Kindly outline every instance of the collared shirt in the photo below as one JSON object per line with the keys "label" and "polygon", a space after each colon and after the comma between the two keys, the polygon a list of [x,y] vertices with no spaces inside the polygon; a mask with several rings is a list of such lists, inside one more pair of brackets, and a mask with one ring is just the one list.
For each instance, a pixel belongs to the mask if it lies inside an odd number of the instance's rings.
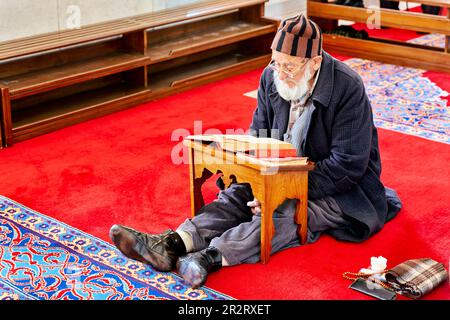
{"label": "collared shirt", "polygon": [[289,120],[286,135],[285,133],[284,140],[290,142],[291,142],[291,134],[293,126],[303,113],[308,106],[309,106],[308,101],[311,96],[314,89],[318,80],[320,72],[320,68],[316,71],[315,79],[313,85],[310,89],[304,96],[299,99],[289,101],[291,102]]}
{"label": "collared shirt", "polygon": [[314,109],[312,106],[312,100],[308,99],[304,107],[304,111],[295,122],[291,129],[291,131],[284,136],[284,140],[292,144],[296,148],[297,152],[297,156],[305,156],[303,147],[304,139],[306,136],[306,131],[311,118],[311,114]]}

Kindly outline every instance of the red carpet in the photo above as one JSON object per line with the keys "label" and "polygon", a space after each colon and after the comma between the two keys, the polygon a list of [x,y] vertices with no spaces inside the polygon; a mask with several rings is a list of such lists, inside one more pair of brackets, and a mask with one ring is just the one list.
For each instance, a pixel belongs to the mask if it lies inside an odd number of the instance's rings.
{"label": "red carpet", "polygon": [[[175,228],[189,216],[188,165],[174,165],[171,160],[171,150],[179,141],[171,141],[171,133],[178,128],[185,128],[192,132],[195,120],[203,120],[203,129],[216,128],[224,132],[229,128],[248,128],[256,100],[242,95],[257,87],[261,69],[228,79],[105,117],[87,122],[17,144],[12,148],[0,150],[0,193],[29,207],[103,239],[108,240],[108,230],[113,223],[125,224],[147,232],[159,232],[168,228]],[[256,264],[225,268],[209,277],[207,286],[239,299],[372,299],[347,288],[351,282],[342,278],[341,274],[346,271],[355,272],[369,264],[370,257],[382,255],[388,259],[388,268],[408,259],[428,257],[444,263],[449,270],[450,230],[450,146],[415,137],[380,129],[380,147],[383,166],[382,178],[385,184],[397,190],[404,204],[403,210],[376,235],[362,244],[343,243],[324,235],[316,244],[283,251],[273,256],[267,265]],[[450,75],[427,71],[425,75],[445,90],[450,91]],[[448,283],[426,296],[426,299],[450,299],[450,287]],[[407,40],[419,35],[390,30],[382,30],[385,37]],[[206,194],[210,201],[215,190],[211,187]]]}
{"label": "red carpet", "polygon": [[[186,218],[189,212],[188,169],[186,165],[176,166],[170,160],[171,149],[178,143],[170,141],[172,131],[177,128],[192,129],[194,120],[203,120],[203,129],[247,128],[256,102],[242,94],[255,89],[261,70],[252,72],[82,124],[71,127],[18,144],[11,148],[0,151],[0,166],[1,170],[0,193],[32,208],[105,240],[110,226],[115,223],[129,225],[148,232],[158,232],[170,227],[174,228]],[[342,243],[325,236],[315,244],[285,251],[273,256],[267,265],[245,265],[223,269],[209,278],[208,286],[239,299],[367,299],[364,295],[346,288],[351,282],[340,277],[344,271],[356,271],[368,265],[371,257],[381,255],[387,258],[390,267],[407,259],[429,257],[448,265],[450,214],[449,206],[450,146],[380,129],[380,145],[383,164],[383,179],[386,184],[396,189],[404,203],[402,212],[379,233],[363,244]],[[450,299],[450,289],[448,284],[428,295],[428,299]],[[449,83],[449,75],[439,75]]]}

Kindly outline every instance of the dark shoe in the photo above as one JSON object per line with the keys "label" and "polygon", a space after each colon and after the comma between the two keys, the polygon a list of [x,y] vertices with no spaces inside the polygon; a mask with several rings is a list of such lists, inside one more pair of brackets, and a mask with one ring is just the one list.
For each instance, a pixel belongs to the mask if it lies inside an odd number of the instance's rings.
{"label": "dark shoe", "polygon": [[226,187],[224,182],[222,178],[220,176],[216,181],[216,185],[219,189],[220,190],[222,191],[225,190]]}
{"label": "dark shoe", "polygon": [[363,39],[368,39],[368,33],[364,30],[363,29],[358,31],[351,26],[345,25],[343,25],[338,27],[331,31],[325,33],[333,34],[338,36],[342,36],[354,38]]}
{"label": "dark shoe", "polygon": [[209,247],[201,251],[189,254],[185,256],[179,258],[177,262],[177,269],[179,273],[184,279],[184,280],[190,284],[192,288],[197,288],[203,285],[206,281],[208,273],[220,269],[222,266],[222,256],[219,250],[213,247]]}
{"label": "dark shoe", "polygon": [[422,10],[423,13],[435,15],[439,15],[441,10],[441,7],[435,6],[426,5],[422,4],[421,6]]}
{"label": "dark shoe", "polygon": [[186,248],[180,236],[172,230],[168,230],[161,234],[155,235],[142,233],[127,227],[119,225],[113,225],[110,230],[109,236],[118,249],[128,258],[152,265],[157,271],[171,271],[175,266],[176,260],[181,256],[186,254]]}
{"label": "dark shoe", "polygon": [[395,10],[399,10],[399,1],[383,0],[381,0],[380,3],[380,7],[383,8]]}
{"label": "dark shoe", "polygon": [[363,8],[364,6],[363,1],[361,0],[349,0],[345,2],[344,5],[349,6],[355,7],[359,7]]}

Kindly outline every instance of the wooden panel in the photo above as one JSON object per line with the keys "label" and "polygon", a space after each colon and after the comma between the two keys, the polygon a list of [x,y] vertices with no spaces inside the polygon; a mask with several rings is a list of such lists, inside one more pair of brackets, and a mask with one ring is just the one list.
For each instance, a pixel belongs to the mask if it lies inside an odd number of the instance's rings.
{"label": "wooden panel", "polygon": [[[445,39],[444,49],[446,53],[450,53],[450,36],[446,36]],[[450,9],[447,9],[447,17],[450,21]]]}
{"label": "wooden panel", "polygon": [[275,24],[277,27],[278,28],[280,24],[281,21],[277,19],[270,17],[264,16],[260,18],[260,21],[263,22],[271,24]]}
{"label": "wooden panel", "polygon": [[148,75],[147,66],[142,66],[144,67],[134,69],[124,73],[123,75],[125,83],[132,87],[136,87],[140,88],[142,87],[146,88],[148,84],[147,82],[148,80]]}
{"label": "wooden panel", "polygon": [[147,43],[147,35],[145,30],[140,30],[135,32],[131,33],[124,34],[123,39],[123,46],[126,51],[130,51],[145,54],[147,49],[148,44]]}
{"label": "wooden panel", "polygon": [[223,66],[219,67],[216,63],[213,67],[205,63],[201,64],[207,68],[196,68],[193,75],[189,76],[186,73],[183,78],[179,80],[175,80],[171,82],[170,87],[181,86],[185,86],[191,84],[197,83],[216,74],[222,74],[232,68],[236,69],[241,67],[245,68],[248,63],[255,59],[259,61],[263,61],[268,63],[270,60],[269,54],[265,56],[256,56],[252,58],[251,56],[247,57],[245,60],[238,62],[241,59],[232,59],[235,57],[230,57],[230,59],[221,59],[220,61]]}
{"label": "wooden panel", "polygon": [[219,47],[212,49],[199,52],[195,54],[189,55],[167,60],[159,63],[151,63],[148,67],[151,74],[155,74],[165,70],[171,70],[179,67],[185,65],[192,64],[215,57],[221,55],[225,55],[239,49],[239,43],[234,43],[228,45]]}
{"label": "wooden panel", "polygon": [[0,79],[31,72],[69,64],[92,59],[116,53],[121,50],[122,43],[121,40],[121,35],[116,37],[105,40],[96,41],[92,43],[87,43],[80,45],[71,46],[61,49],[36,53],[29,56],[0,61]]}
{"label": "wooden panel", "polygon": [[[240,20],[230,20],[217,24],[213,24],[209,26],[203,25],[202,31],[192,32],[188,34],[181,34],[175,38],[168,37],[164,40],[154,44],[151,44],[148,51],[148,55],[154,63],[210,49],[251,38],[270,33],[276,32],[276,25],[272,24],[248,22]],[[159,33],[163,30],[156,30],[149,34],[149,38],[154,33]],[[180,28],[177,25],[177,34]]]}
{"label": "wooden panel", "polygon": [[264,53],[270,54],[272,53],[271,46],[272,43],[275,36],[275,32],[267,34],[266,34],[259,37],[255,37],[248,39],[244,42],[240,42],[241,48],[246,54],[253,54]]}
{"label": "wooden panel", "polygon": [[92,92],[88,92],[54,101],[44,105],[36,105],[35,108],[18,111],[14,116],[15,120],[12,132],[13,138],[15,142],[21,141],[46,133],[78,123],[124,109],[149,100],[149,92],[143,88],[137,88],[131,89],[121,86],[114,87],[97,90]]}
{"label": "wooden panel", "polygon": [[238,9],[228,12],[222,14],[203,17],[193,21],[183,21],[179,23],[165,25],[148,29],[148,43],[150,47],[153,47],[159,43],[163,42],[167,42],[191,35],[193,33],[200,33],[210,28],[214,28],[220,26],[226,26],[240,20],[239,17]]}
{"label": "wooden panel", "polygon": [[25,125],[32,125],[37,122],[50,120],[56,117],[67,114],[78,109],[82,109],[97,105],[109,100],[114,100],[118,97],[129,95],[141,90],[145,89],[143,78],[136,79],[138,72],[143,73],[144,67],[139,68],[111,75],[55,90],[21,99],[13,100],[11,104],[13,129]]}
{"label": "wooden panel", "polygon": [[177,75],[179,71],[174,69],[182,68],[181,72],[183,72],[186,65],[187,70],[202,69],[206,69],[211,70],[211,68],[220,67],[227,65],[230,59],[243,61],[249,58],[247,57],[262,55],[271,53],[270,45],[276,32],[274,32],[264,35],[247,39],[243,41],[233,43],[208,50],[205,50],[191,55],[179,57],[175,59],[171,59],[160,63],[150,64],[149,69],[150,73],[155,75],[163,71],[167,71],[166,73],[170,78],[172,73]]}
{"label": "wooden panel", "polygon": [[4,115],[3,105],[5,105],[4,97],[4,93],[3,91],[4,87],[0,86],[0,149],[1,149],[6,146],[5,141],[4,122],[4,118],[3,113]]}
{"label": "wooden panel", "polygon": [[255,197],[261,201],[261,259],[262,263],[267,263],[269,259],[271,251],[271,241],[276,231],[273,222],[273,211],[287,199],[298,199],[299,203],[296,208],[295,221],[299,225],[298,229],[300,243],[305,245],[307,238],[307,213],[308,181],[308,173],[304,171],[301,172],[293,171],[282,172],[272,175],[268,175],[264,177],[264,189],[262,194],[254,193]]}
{"label": "wooden panel", "polygon": [[373,37],[371,37],[367,40],[376,41],[380,43],[393,44],[402,46],[406,48],[415,49],[423,49],[432,51],[437,52],[441,52],[441,54],[444,50],[442,48],[438,47],[434,47],[427,44],[419,44],[406,42],[399,40],[388,39]]}
{"label": "wooden panel", "polygon": [[106,23],[98,25],[88,26],[78,30],[73,30],[26,38],[0,43],[0,60],[29,54],[63,47],[118,35],[142,29],[141,23],[126,20],[121,24]]}
{"label": "wooden panel", "polygon": [[23,109],[35,105],[43,105],[52,101],[79,94],[84,92],[91,91],[120,84],[123,82],[123,78],[120,73],[118,74],[114,74],[107,76],[82,82],[69,86],[61,87],[56,90],[52,90],[28,96],[18,99],[11,101],[11,107],[13,112],[17,110]]}
{"label": "wooden panel", "polygon": [[0,60],[62,47],[132,32],[166,24],[187,20],[248,6],[264,3],[267,0],[252,0],[244,1],[230,0],[226,1],[222,0],[205,1],[175,8],[124,19],[119,19],[107,22],[87,26],[77,29],[51,33],[8,41],[0,43]]}
{"label": "wooden panel", "polygon": [[182,21],[186,21],[214,14],[224,12],[255,5],[267,2],[267,0],[249,0],[245,1],[235,0],[217,0],[215,1],[202,1],[184,6],[180,6],[174,9],[162,10],[161,11],[134,17],[133,20],[141,23],[148,28]]}
{"label": "wooden panel", "polygon": [[436,52],[431,50],[421,49],[412,49],[405,46],[386,43],[381,41],[367,40],[363,40],[344,37],[340,37],[324,34],[324,49],[331,52],[384,62],[394,64],[417,68],[422,68],[426,70],[432,70],[444,72],[450,72],[450,55],[443,52]]}
{"label": "wooden panel", "polygon": [[4,138],[3,143],[4,146],[8,146],[12,145],[12,129],[11,110],[10,97],[8,88],[0,85],[0,93],[2,113],[2,117],[1,118],[2,122],[3,138]]}
{"label": "wooden panel", "polygon": [[423,4],[435,6],[446,7],[450,7],[450,1],[448,0],[417,0],[412,1],[407,1],[405,2],[410,2]]}
{"label": "wooden panel", "polygon": [[[416,0],[418,1],[413,0],[411,1],[407,0],[404,2],[409,3],[407,2],[415,3],[431,5],[445,7],[449,7],[450,5],[450,1],[448,0]],[[308,0],[308,2],[320,2],[323,0]],[[391,0],[394,1],[396,0]]]}
{"label": "wooden panel", "polygon": [[260,21],[260,19],[264,14],[265,9],[263,3],[259,4],[243,8],[242,7],[239,11],[240,17],[245,21],[256,23]]}
{"label": "wooden panel", "polygon": [[184,65],[177,68],[162,71],[154,74],[150,73],[149,86],[152,90],[163,88],[173,87],[179,85],[184,85],[195,82],[203,77],[211,76],[216,73],[221,73],[231,68],[245,68],[249,66],[254,68],[253,59],[257,59],[260,66],[268,64],[271,56],[270,54],[241,54],[238,50],[220,55],[198,62]]}
{"label": "wooden panel", "polygon": [[[152,99],[159,99],[173,94],[182,92],[204,84],[219,80],[245,72],[249,71],[266,66],[270,61],[271,55],[264,56],[247,61],[245,64],[237,65],[231,65],[227,68],[222,69],[220,72],[211,72],[202,77],[195,79],[195,81],[181,82],[174,86],[164,86],[161,84],[157,84],[157,87],[153,86],[152,77],[150,74],[149,83],[149,87],[152,91],[151,95]],[[170,81],[166,81],[165,84],[170,83]]]}
{"label": "wooden panel", "polygon": [[[450,35],[450,20],[445,17],[428,15],[420,13],[385,9],[380,9],[380,22],[382,26],[384,26],[423,32],[436,33]],[[373,12],[363,8],[315,2],[308,2],[308,15],[314,19],[314,17],[333,19],[340,19],[349,20],[357,22],[366,23]]]}
{"label": "wooden panel", "polygon": [[62,66],[58,66],[0,79],[0,83],[9,86],[12,99],[16,99],[42,92],[105,76],[111,74],[145,65],[148,59],[141,54],[116,52],[116,53],[84,61],[72,63]]}

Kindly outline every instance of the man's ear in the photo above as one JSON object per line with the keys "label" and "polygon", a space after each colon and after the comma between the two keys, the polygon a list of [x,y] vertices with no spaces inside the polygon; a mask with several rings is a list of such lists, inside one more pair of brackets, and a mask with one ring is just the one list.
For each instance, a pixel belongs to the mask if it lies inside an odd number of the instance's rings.
{"label": "man's ear", "polygon": [[316,56],[312,58],[312,66],[314,71],[317,71],[320,67],[322,60],[322,56]]}

